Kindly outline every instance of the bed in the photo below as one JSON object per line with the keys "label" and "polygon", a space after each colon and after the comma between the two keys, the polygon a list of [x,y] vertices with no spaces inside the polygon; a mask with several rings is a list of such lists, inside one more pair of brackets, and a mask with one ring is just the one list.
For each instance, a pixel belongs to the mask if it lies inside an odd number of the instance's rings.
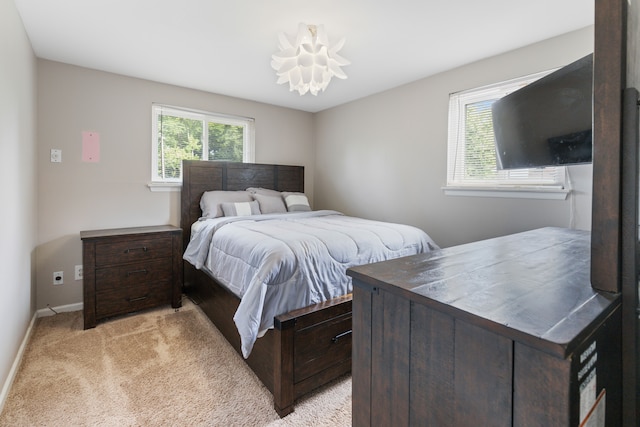
{"label": "bed", "polygon": [[[321,386],[351,371],[351,301],[350,286],[327,291],[321,300],[314,299],[310,305],[290,306],[282,312],[272,307],[274,317],[260,305],[260,312],[264,317],[259,331],[250,328],[252,340],[238,319],[248,298],[237,297],[244,292],[251,293],[251,284],[238,283],[249,287],[241,291],[233,288],[239,280],[227,277],[225,270],[236,271],[228,266],[241,257],[233,252],[227,262],[224,257],[226,252],[215,252],[214,245],[210,247],[207,261],[194,259],[193,248],[197,236],[205,236],[203,223],[215,230],[215,236],[227,234],[233,240],[243,241],[245,235],[280,233],[270,229],[278,224],[282,231],[305,226],[308,221],[325,226],[333,221],[359,221],[332,211],[307,211],[236,218],[231,214],[205,221],[198,221],[204,216],[200,201],[203,195],[223,192],[243,192],[248,188],[269,189],[296,195],[304,193],[304,167],[297,166],[198,161],[183,161],[183,185],[181,195],[181,226],[183,230],[185,257],[192,261],[184,261],[185,291],[201,308],[274,396],[274,408],[281,417],[293,412],[296,399]],[[417,250],[423,251],[438,248],[425,234]],[[251,271],[243,275],[251,283],[258,273]],[[337,225],[346,229],[360,226],[352,226]],[[254,312],[247,317],[256,320]],[[258,244],[250,252],[258,252]],[[305,242],[304,251],[310,246]],[[271,245],[264,252],[271,252]],[[331,278],[330,282],[341,282]]]}

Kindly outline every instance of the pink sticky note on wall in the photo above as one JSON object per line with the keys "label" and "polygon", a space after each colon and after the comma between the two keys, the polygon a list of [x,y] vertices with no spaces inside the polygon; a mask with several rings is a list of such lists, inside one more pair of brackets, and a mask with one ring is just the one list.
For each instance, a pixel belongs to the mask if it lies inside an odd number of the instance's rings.
{"label": "pink sticky note on wall", "polygon": [[82,131],[82,162],[99,162],[100,158],[100,145],[99,134],[96,132]]}

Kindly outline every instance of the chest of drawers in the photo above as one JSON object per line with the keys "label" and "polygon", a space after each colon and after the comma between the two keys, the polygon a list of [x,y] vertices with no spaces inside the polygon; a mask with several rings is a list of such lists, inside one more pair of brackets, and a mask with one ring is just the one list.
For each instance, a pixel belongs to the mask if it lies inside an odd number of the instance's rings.
{"label": "chest of drawers", "polygon": [[549,227],[448,248],[433,252],[350,268],[347,274],[353,278],[353,426],[488,426],[497,427],[556,426],[579,427],[587,419],[604,418],[603,426],[622,426],[621,317],[620,295],[592,289],[589,278],[590,236],[588,232]]}
{"label": "chest of drawers", "polygon": [[83,246],[83,275],[84,329],[96,327],[97,321],[105,318],[166,304],[176,308],[181,307],[182,269],[182,229],[172,226],[158,226],[82,231],[80,235]]}

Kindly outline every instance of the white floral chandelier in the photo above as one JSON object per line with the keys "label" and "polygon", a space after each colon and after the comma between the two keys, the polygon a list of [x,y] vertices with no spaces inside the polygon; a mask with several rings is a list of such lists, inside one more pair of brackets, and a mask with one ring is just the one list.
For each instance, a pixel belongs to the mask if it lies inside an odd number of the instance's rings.
{"label": "white floral chandelier", "polygon": [[297,90],[301,96],[309,92],[316,96],[320,90],[324,91],[333,76],[343,79],[348,78],[340,67],[351,63],[336,53],[344,46],[345,38],[341,39],[335,46],[330,47],[327,35],[323,25],[307,25],[300,22],[295,43],[291,43],[290,39],[283,33],[279,33],[279,46],[280,52],[273,54],[271,65],[276,71],[278,78],[277,83],[282,84],[289,82],[290,91]]}

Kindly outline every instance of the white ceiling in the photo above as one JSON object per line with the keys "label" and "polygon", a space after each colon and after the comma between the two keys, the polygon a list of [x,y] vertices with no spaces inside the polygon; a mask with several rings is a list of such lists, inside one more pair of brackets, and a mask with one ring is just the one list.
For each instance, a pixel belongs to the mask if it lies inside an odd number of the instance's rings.
{"label": "white ceiling", "polygon": [[[259,0],[14,0],[37,57],[100,70],[312,112],[319,111],[475,61],[593,24],[594,0]],[[333,79],[325,92],[316,96],[289,91],[288,85],[277,85],[275,71],[270,67],[271,56],[277,49],[279,31],[294,36],[299,22],[324,25],[332,45],[345,36],[346,43],[340,54],[352,63],[344,67],[348,80]]]}

